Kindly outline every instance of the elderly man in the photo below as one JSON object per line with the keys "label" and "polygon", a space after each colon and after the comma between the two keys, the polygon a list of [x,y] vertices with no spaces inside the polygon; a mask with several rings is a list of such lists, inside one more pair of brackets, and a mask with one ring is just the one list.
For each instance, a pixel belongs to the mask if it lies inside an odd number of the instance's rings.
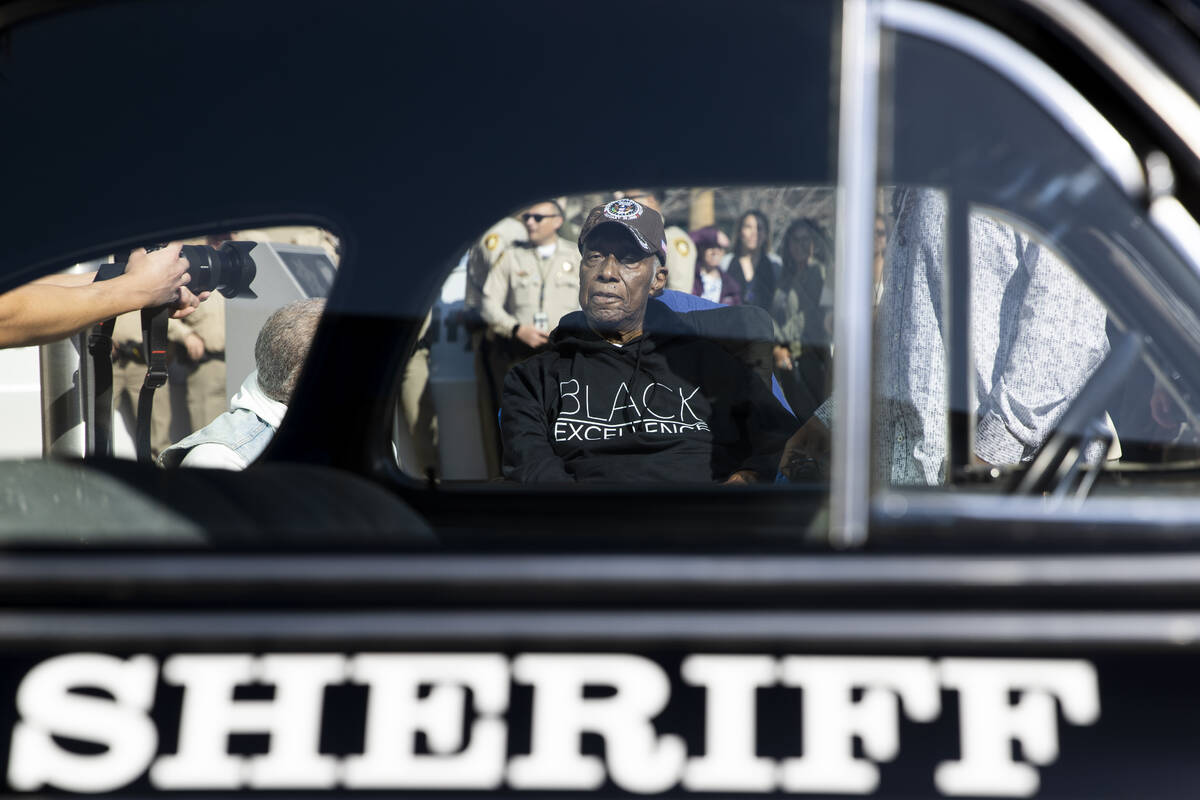
{"label": "elderly man", "polygon": [[591,210],[580,235],[579,302],[583,310],[565,316],[550,338],[547,350],[514,367],[505,380],[502,420],[505,477],[521,482],[636,481],[746,483],[773,479],[778,456],[796,423],[771,395],[765,382],[718,344],[697,337],[693,328],[663,304],[647,302],[667,281],[663,220],[657,212],[627,198]]}
{"label": "elderly man", "polygon": [[290,303],[277,310],[267,319],[257,337],[254,350],[256,370],[249,375],[231,401],[229,410],[204,427],[163,451],[158,460],[161,466],[209,467],[236,470],[243,469],[266,449],[285,414],[324,307],[324,299],[314,298]]}

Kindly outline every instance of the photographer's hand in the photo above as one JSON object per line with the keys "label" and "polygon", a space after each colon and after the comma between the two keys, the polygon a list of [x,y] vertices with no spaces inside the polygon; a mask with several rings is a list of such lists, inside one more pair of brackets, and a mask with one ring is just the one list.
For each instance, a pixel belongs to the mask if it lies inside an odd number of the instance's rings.
{"label": "photographer's hand", "polygon": [[191,279],[187,272],[188,263],[180,254],[182,243],[172,242],[163,247],[149,252],[141,248],[131,251],[124,274],[111,280],[112,284],[124,283],[123,289],[127,289],[144,299],[138,307],[148,307],[175,303],[180,300],[182,287]]}
{"label": "photographer's hand", "polygon": [[62,275],[45,278],[0,294],[0,348],[41,344],[63,338],[100,321],[148,306],[169,304],[175,307],[172,316],[181,317],[191,313],[207,293],[197,296],[184,287],[189,279],[186,260],[180,258],[180,243],[173,243],[150,253],[140,249],[131,254],[125,273],[109,280],[85,283],[91,276]]}
{"label": "photographer's hand", "polygon": [[212,292],[203,292],[198,295],[193,294],[188,288],[182,287],[179,291],[179,298],[174,305],[174,310],[170,317],[173,319],[181,319],[186,317],[195,311],[201,302],[206,301]]}

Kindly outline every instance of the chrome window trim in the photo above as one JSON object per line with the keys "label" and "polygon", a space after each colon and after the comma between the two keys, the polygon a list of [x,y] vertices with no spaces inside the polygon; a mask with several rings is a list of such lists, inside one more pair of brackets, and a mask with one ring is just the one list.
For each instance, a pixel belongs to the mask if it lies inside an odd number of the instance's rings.
{"label": "chrome window trim", "polygon": [[880,40],[878,0],[845,0],[843,6],[839,108],[835,257],[836,265],[834,335],[834,413],[831,432],[830,543],[837,548],[859,547],[867,540],[870,496],[872,364],[872,267],[877,173]]}
{"label": "chrome window trim", "polygon": [[[654,592],[675,602],[682,593],[738,591],[794,594],[840,590],[859,592],[958,587],[1052,591],[1100,590],[1110,595],[1115,591],[1194,591],[1200,587],[1200,555],[1193,553],[1030,555],[903,555],[850,554],[836,558],[775,553],[767,555],[639,555],[595,553],[579,555],[490,554],[486,555],[359,554],[339,555],[228,555],[190,552],[176,555],[38,554],[8,553],[0,561],[0,597],[16,593],[48,598],[42,606],[81,595],[98,596],[120,603],[135,593],[138,598],[173,595],[191,598],[201,591],[278,603],[284,593],[303,592],[313,597],[336,591],[341,596],[368,597],[366,605],[397,604],[400,593],[442,591],[446,606],[458,603],[463,591],[476,590],[505,598],[570,594],[605,603],[605,591]],[[1200,500],[1190,500],[1172,516],[1188,514],[1193,525],[1200,517]]]}
{"label": "chrome window trim", "polygon": [[1018,44],[989,26],[960,14],[917,0],[880,0],[883,26],[935,41],[971,56],[995,71],[1017,86],[1065,129],[1069,135],[1082,145],[1108,175],[1132,200],[1145,197],[1147,190],[1142,164],[1127,140],[1067,81]]}
{"label": "chrome window trim", "polygon": [[82,613],[33,611],[0,613],[0,643],[9,648],[126,647],[162,651],[197,646],[272,648],[282,646],[372,648],[398,652],[433,645],[519,649],[530,643],[604,646],[637,645],[656,649],[702,643],[723,648],[764,647],[772,650],[795,647],[808,651],[815,646],[899,647],[927,651],[930,646],[976,645],[1027,648],[1034,646],[1127,648],[1131,645],[1192,651],[1200,649],[1200,614],[1186,611],[1137,612],[875,611],[808,612],[788,610],[708,611],[544,611],[471,609],[450,611],[216,612],[189,613],[153,612]]}
{"label": "chrome window trim", "polygon": [[[937,487],[929,487],[919,492],[906,492],[898,488],[881,490],[874,500],[874,508],[881,517],[901,522],[912,519],[953,519],[965,524],[998,520],[1011,523],[1143,527],[1150,533],[1153,529],[1194,528],[1200,518],[1200,499],[1187,496],[1150,496],[1133,494],[1125,496],[1090,496],[1084,504],[1060,503],[1048,496],[1026,496],[965,491],[949,493]],[[1195,541],[1189,535],[1186,541]]]}
{"label": "chrome window trim", "polygon": [[1196,156],[1200,159],[1200,104],[1164,72],[1131,40],[1099,12],[1079,0],[1024,0],[1029,6],[1039,11],[1073,36],[1147,104],[1152,110]]}
{"label": "chrome window trim", "polygon": [[[1017,86],[1065,129],[1089,154],[1134,203],[1147,210],[1149,221],[1196,272],[1200,275],[1200,225],[1175,197],[1164,193],[1174,186],[1151,186],[1148,171],[1127,140],[1068,82],[1019,44],[981,22],[919,0],[880,0],[883,27],[931,39],[978,60]],[[1001,497],[969,491],[952,495],[907,494],[898,487],[882,490],[873,497],[872,509],[883,518],[897,520],[952,515],[962,523],[997,520],[1028,524],[1093,524],[1158,527],[1194,523],[1196,505],[1163,498],[1125,497],[1090,497],[1085,505],[1073,503],[1051,507],[1042,497]],[[1154,111],[1186,139],[1176,126],[1185,124],[1193,134],[1187,145],[1200,157],[1200,107],[1162,72],[1128,39],[1093,10],[1076,0],[1025,0],[1075,36],[1149,103]]]}
{"label": "chrome window trim", "polygon": [[[880,0],[883,25],[937,41],[978,59],[1018,86],[1077,140],[1133,201],[1150,200],[1148,219],[1195,271],[1200,276],[1200,224],[1182,204],[1168,194],[1174,187],[1150,187],[1146,169],[1126,139],[1064,79],[1017,43],[981,22],[919,0]],[[1200,105],[1157,66],[1128,38],[1089,5],[1076,0],[1024,0],[1074,36],[1148,104],[1153,112],[1200,158]]]}

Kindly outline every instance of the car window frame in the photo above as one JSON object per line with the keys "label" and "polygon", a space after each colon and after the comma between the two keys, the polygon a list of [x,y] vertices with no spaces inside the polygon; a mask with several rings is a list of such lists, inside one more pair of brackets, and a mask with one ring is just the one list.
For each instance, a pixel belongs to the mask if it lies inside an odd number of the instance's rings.
{"label": "car window frame", "polygon": [[[1025,497],[973,490],[971,486],[906,488],[877,485],[870,500],[870,543],[886,551],[1009,548],[1017,541],[1022,549],[1062,548],[1096,550],[1133,539],[1145,549],[1173,548],[1200,535],[1200,526],[1193,523],[1200,504],[1186,497],[1148,498],[1132,493],[1124,497],[1090,498],[1085,506],[1069,502],[1049,506],[1043,497]],[[1161,154],[1143,164],[1121,131],[1046,61],[996,28],[963,14],[920,0],[877,0],[880,30],[918,36],[949,48],[994,70],[1063,126],[1065,132],[1095,160],[1193,272],[1200,275],[1200,226],[1173,192],[1175,187],[1169,164]],[[1088,8],[1086,17],[1073,32],[1089,47],[1105,44],[1109,65],[1116,63],[1119,78],[1144,90],[1154,80],[1183,94],[1146,56],[1095,12]],[[948,375],[966,366],[967,346],[949,352]],[[1200,111],[1200,106],[1184,94],[1188,108],[1167,118],[1178,125]],[[967,286],[952,287],[949,303],[963,307]],[[1071,28],[1073,18],[1054,14],[1054,23]],[[1029,4],[1045,10],[1047,3],[1029,0]],[[1122,75],[1118,67],[1124,65],[1131,74]],[[1091,121],[1078,125],[1080,115]]]}

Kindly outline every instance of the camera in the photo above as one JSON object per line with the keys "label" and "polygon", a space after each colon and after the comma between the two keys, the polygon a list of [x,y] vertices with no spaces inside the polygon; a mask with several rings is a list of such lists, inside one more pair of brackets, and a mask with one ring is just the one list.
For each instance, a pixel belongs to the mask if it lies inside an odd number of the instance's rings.
{"label": "camera", "polygon": [[[183,245],[180,254],[188,263],[187,273],[192,277],[186,288],[197,294],[207,291],[218,291],[229,299],[240,295],[249,298],[257,297],[250,287],[257,271],[255,263],[249,253],[258,242],[246,241],[227,241],[218,248],[205,245]],[[112,263],[102,265],[96,280],[106,280],[125,273],[126,263]],[[162,249],[166,243],[146,245],[147,253]]]}
{"label": "camera", "polygon": [[[258,243],[249,241],[227,241],[218,248],[205,245],[183,245],[180,256],[189,262],[188,271],[191,278],[187,288],[195,294],[206,291],[220,291],[227,299],[238,296],[255,297],[251,284],[256,275],[256,266],[249,253]],[[159,249],[166,244],[147,246],[147,252]]]}

